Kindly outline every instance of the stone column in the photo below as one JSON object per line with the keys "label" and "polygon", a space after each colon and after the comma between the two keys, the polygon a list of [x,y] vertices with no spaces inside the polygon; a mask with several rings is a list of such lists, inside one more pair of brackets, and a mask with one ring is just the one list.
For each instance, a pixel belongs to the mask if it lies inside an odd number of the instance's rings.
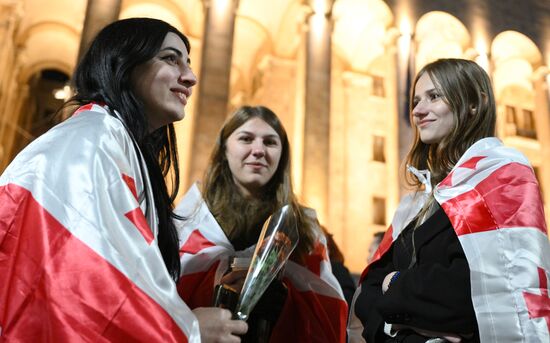
{"label": "stone column", "polygon": [[322,7],[319,1],[310,1],[314,13],[308,18],[308,29],[306,38],[305,97],[305,110],[303,152],[302,195],[305,205],[315,209],[321,222],[328,222],[329,170],[330,132],[331,62],[331,39],[332,29],[331,12],[333,1],[327,0]]}
{"label": "stone column", "polygon": [[543,200],[546,205],[545,208],[547,222],[550,222],[550,215],[549,211],[550,201],[550,99],[549,86],[545,79],[550,72],[547,66],[541,66],[533,74],[533,82],[535,94],[535,109],[534,114],[536,126],[536,132],[541,148],[541,160],[539,176],[540,181],[543,192]]}
{"label": "stone column", "polygon": [[215,142],[216,136],[225,120],[227,113],[229,94],[229,87],[235,18],[239,0],[205,0],[203,3],[205,7],[205,13],[203,43],[197,95],[197,104],[193,134],[193,149],[191,159],[189,177],[189,183],[202,179],[209,157]]}
{"label": "stone column", "polygon": [[[386,223],[389,225],[395,210],[403,193],[405,193],[400,167],[412,141],[412,131],[408,119],[408,97],[411,79],[415,75],[412,75],[413,58],[407,58],[408,64],[412,68],[405,68],[404,73],[400,74],[402,66],[401,66],[398,40],[404,36],[409,39],[412,39],[395,28],[391,28],[386,31],[386,38],[383,45],[385,59],[390,62],[386,63],[384,69],[384,87],[386,92],[385,101],[386,99],[385,112],[392,117],[388,118],[386,124],[386,169],[387,181],[386,204]],[[404,77],[406,75],[410,75],[410,78]],[[413,53],[409,48],[409,54]]]}
{"label": "stone column", "polygon": [[77,62],[80,60],[92,41],[100,30],[110,23],[118,19],[119,17],[121,6],[121,0],[88,0],[85,19],[84,22],[81,36],[81,40]]}
{"label": "stone column", "polygon": [[16,0],[0,0],[0,42],[3,42],[0,46],[0,173],[8,163],[9,155],[7,146],[8,142],[6,137],[10,129],[9,124],[12,120],[13,115],[8,109],[11,97],[10,90],[15,79],[16,61],[16,57],[19,51],[15,44],[15,34],[23,14],[21,2]]}
{"label": "stone column", "polygon": [[23,14],[22,11],[22,6],[21,2],[13,0],[0,0],[0,42],[3,42],[0,46],[0,98],[2,95],[3,87],[10,73],[9,74],[10,67],[13,62],[14,54],[16,50],[14,46],[15,42],[15,33]]}
{"label": "stone column", "polygon": [[255,77],[258,83],[257,88],[253,90],[251,102],[254,104],[266,106],[275,112],[280,119],[284,126],[290,141],[291,147],[294,147],[293,141],[294,135],[294,115],[296,96],[296,61],[271,55],[266,55],[258,65]]}
{"label": "stone column", "polygon": [[15,80],[9,92],[9,100],[10,100],[6,109],[8,113],[12,113],[13,117],[8,121],[5,122],[5,127],[2,138],[3,154],[2,160],[0,160],[0,171],[3,171],[15,156],[18,151],[14,151],[14,148],[17,148],[15,142],[19,135],[22,139],[29,139],[31,138],[26,131],[21,128],[19,124],[21,116],[25,116],[27,114],[25,110],[25,105],[28,105],[29,91],[29,86],[18,81],[20,80]]}
{"label": "stone column", "polygon": [[[409,100],[411,87],[415,76],[415,60],[414,56],[415,52],[415,41],[413,35],[406,31],[399,32],[396,41],[396,72],[395,76],[396,84],[396,94],[398,123],[397,127],[398,151],[398,162],[399,166],[403,163],[412,143],[414,135],[414,131],[410,124],[409,115]],[[400,198],[407,193],[405,179],[400,175],[398,176],[399,188],[399,192]]]}

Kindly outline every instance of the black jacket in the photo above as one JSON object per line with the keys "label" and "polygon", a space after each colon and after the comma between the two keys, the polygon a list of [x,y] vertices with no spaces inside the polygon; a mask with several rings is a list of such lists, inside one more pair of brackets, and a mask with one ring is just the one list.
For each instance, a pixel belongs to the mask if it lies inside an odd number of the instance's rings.
{"label": "black jacket", "polygon": [[[409,330],[400,331],[397,338],[392,339],[383,332],[384,322],[395,324],[403,324],[431,331],[461,334],[474,334],[473,341],[478,340],[477,324],[471,298],[470,273],[465,254],[448,218],[442,209],[438,208],[436,212],[414,231],[411,223],[404,230],[381,260],[374,263],[362,283],[362,290],[355,307],[356,314],[365,327],[363,335],[368,342],[424,342],[428,339]],[[381,285],[384,278],[389,272],[400,270],[400,275],[391,285],[386,294],[382,294]],[[411,266],[413,251],[416,259]]]}

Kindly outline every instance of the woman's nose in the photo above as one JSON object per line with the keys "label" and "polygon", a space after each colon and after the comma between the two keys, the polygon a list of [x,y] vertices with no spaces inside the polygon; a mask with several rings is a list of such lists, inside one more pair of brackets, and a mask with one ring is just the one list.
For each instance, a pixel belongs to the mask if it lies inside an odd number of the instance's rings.
{"label": "woman's nose", "polygon": [[412,110],[412,114],[415,116],[422,116],[426,114],[427,114],[428,111],[424,102],[423,101],[419,101],[413,108]]}
{"label": "woman's nose", "polygon": [[260,157],[265,155],[265,149],[264,145],[260,142],[254,142],[252,146],[252,154],[255,156]]}
{"label": "woman's nose", "polygon": [[182,72],[178,79],[178,82],[188,88],[192,87],[197,83],[197,79],[196,76],[191,69],[188,68],[183,71]]}

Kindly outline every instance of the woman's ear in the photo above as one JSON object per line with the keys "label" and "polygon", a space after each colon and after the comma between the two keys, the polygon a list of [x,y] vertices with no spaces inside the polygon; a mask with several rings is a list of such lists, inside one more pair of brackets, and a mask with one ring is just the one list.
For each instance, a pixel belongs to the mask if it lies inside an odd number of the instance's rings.
{"label": "woman's ear", "polygon": [[470,105],[469,110],[469,111],[471,115],[475,115],[477,113],[477,109],[476,106],[472,105]]}

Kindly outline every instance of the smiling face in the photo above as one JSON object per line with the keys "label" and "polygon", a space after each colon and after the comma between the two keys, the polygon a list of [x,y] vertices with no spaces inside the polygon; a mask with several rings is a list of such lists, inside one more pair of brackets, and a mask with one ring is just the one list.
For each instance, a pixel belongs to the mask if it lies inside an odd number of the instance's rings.
{"label": "smiling face", "polygon": [[444,96],[435,86],[428,73],[424,73],[418,80],[415,86],[413,101],[413,108],[412,112],[414,125],[418,128],[421,141],[426,144],[437,144],[452,131],[455,119],[453,114],[450,108],[444,100]]}
{"label": "smiling face", "polygon": [[192,88],[197,82],[196,77],[190,67],[190,62],[187,49],[181,38],[173,32],[168,32],[164,39],[159,51],[152,59],[138,66],[133,70],[131,78],[136,96],[143,102],[151,131],[184,118],[185,114],[184,108],[192,92]]}
{"label": "smiling face", "polygon": [[280,137],[274,129],[262,119],[255,117],[246,122],[238,128],[227,138],[225,155],[234,181],[238,188],[245,197],[257,195],[261,188],[269,182],[275,173],[279,164],[282,152],[282,145]]}

